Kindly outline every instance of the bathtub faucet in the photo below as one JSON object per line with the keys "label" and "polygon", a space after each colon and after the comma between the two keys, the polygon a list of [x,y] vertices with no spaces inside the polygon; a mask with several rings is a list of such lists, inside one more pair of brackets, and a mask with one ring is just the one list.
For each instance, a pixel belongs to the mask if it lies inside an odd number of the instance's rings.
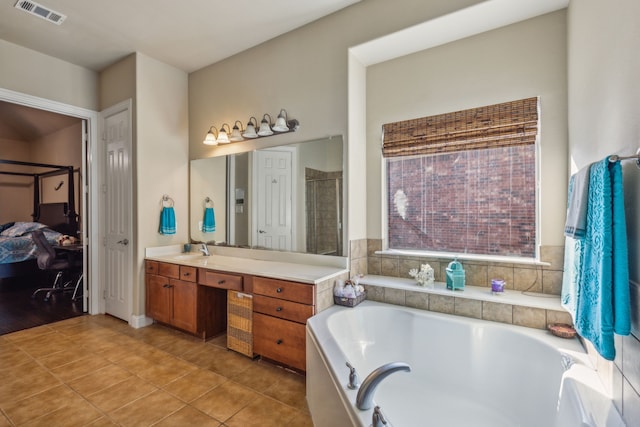
{"label": "bathtub faucet", "polygon": [[373,404],[373,398],[376,388],[382,380],[394,372],[401,371],[410,372],[411,368],[407,363],[401,362],[392,362],[381,366],[372,371],[365,379],[362,383],[358,391],[356,399],[356,407],[361,410],[366,410],[371,408]]}

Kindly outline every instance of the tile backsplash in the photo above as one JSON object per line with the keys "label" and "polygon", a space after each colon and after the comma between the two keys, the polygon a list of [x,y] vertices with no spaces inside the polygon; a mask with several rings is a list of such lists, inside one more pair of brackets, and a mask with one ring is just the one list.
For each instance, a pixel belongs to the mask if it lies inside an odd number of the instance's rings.
{"label": "tile backsplash", "polygon": [[[507,289],[560,295],[562,282],[564,251],[564,246],[546,246],[541,248],[541,261],[550,264],[543,266],[537,265],[510,263],[506,264],[486,261],[462,261],[466,276],[465,284],[475,286],[490,286],[491,279],[498,278],[505,280]],[[434,268],[436,281],[444,281],[447,267],[452,258],[420,257],[397,256],[375,253],[382,250],[382,239],[362,239],[350,241],[350,255],[351,275],[360,274],[367,274],[409,278],[408,271],[414,268],[419,268],[421,264],[428,263]]]}

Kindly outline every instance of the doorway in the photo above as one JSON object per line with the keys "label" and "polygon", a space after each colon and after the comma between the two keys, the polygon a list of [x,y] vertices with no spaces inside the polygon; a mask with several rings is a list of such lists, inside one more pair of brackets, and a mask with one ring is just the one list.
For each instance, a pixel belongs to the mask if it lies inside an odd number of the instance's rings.
{"label": "doorway", "polygon": [[[91,255],[96,253],[99,227],[96,215],[92,216],[90,212],[97,212],[96,199],[98,180],[98,169],[92,165],[92,159],[97,159],[97,113],[93,111],[60,103],[53,101],[0,88],[0,103],[9,107],[31,108],[36,112],[51,114],[51,116],[75,120],[81,124],[78,134],[79,163],[77,167],[77,172],[74,176],[79,194],[76,210],[79,214],[80,236],[83,246],[83,296],[81,300],[82,312],[93,314],[99,312],[99,298],[90,296],[98,296],[98,257]],[[57,156],[61,153],[57,152],[51,155],[56,159],[50,163],[59,163],[64,160]],[[60,184],[56,182],[53,190]]]}

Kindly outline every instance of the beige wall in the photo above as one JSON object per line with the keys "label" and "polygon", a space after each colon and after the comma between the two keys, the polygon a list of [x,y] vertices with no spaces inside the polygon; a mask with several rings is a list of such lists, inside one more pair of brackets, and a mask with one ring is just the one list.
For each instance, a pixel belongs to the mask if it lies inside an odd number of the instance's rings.
{"label": "beige wall", "polygon": [[[33,178],[8,175],[0,175],[0,200],[5,201],[10,200],[11,203],[3,202],[0,211],[0,224],[17,221],[31,221],[33,210]],[[29,161],[30,156],[28,144],[21,141],[0,139],[0,152],[3,159],[23,161]],[[2,169],[5,170],[10,170],[9,166]]]}
{"label": "beige wall", "polygon": [[386,123],[438,114],[540,95],[541,112],[540,159],[541,172],[540,211],[540,243],[545,246],[564,244],[563,232],[566,194],[566,164],[567,140],[566,117],[566,14],[564,10],[511,25],[397,59],[368,67],[366,100],[367,108],[367,238],[382,238],[382,227],[381,126]]}
{"label": "beige wall", "polygon": [[98,77],[96,72],[90,70],[26,48],[5,41],[0,39],[0,88],[6,89],[92,110],[97,110],[98,105],[97,96]]}
{"label": "beige wall", "polygon": [[[144,271],[143,264],[145,247],[187,243],[189,237],[188,222],[189,185],[187,73],[142,54],[137,54],[136,85],[136,181],[135,185],[137,210],[135,214],[137,225],[137,257],[134,262],[134,314],[141,314],[145,313]],[[165,193],[174,200],[177,228],[176,234],[165,236],[158,233],[161,198]]]}
{"label": "beige wall", "polygon": [[[637,80],[640,75],[640,3],[636,0],[621,0],[613,2],[604,2],[597,0],[573,0],[568,10],[568,82],[569,164],[573,172],[612,153],[627,155],[635,153],[640,146],[640,85]],[[625,337],[616,336],[617,355],[615,362],[607,362],[596,356],[600,372],[605,382],[612,390],[616,405],[622,412],[627,425],[640,425],[640,266],[637,261],[640,254],[640,171],[631,160],[623,163],[626,214],[627,222],[632,302],[632,335]]]}
{"label": "beige wall", "polygon": [[[187,93],[187,73],[142,54],[136,53],[109,67],[100,74],[100,109],[106,108],[128,99],[132,99],[133,135],[132,148],[134,161],[133,168],[133,281],[133,315],[145,314],[145,295],[143,263],[145,248],[149,247],[185,243],[188,238],[188,147],[187,138],[188,116]],[[158,233],[161,198],[165,193],[175,200],[177,231],[175,235],[163,236]]]}

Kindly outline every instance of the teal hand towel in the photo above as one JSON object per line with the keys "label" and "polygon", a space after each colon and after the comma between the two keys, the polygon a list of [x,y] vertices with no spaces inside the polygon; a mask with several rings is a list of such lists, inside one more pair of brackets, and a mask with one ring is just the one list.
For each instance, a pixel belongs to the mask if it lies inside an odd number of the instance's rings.
{"label": "teal hand towel", "polygon": [[627,334],[630,327],[629,314],[628,263],[626,245],[626,228],[625,224],[621,169],[619,163],[610,164],[608,158],[592,165],[590,171],[586,233],[580,249],[580,266],[577,285],[578,289],[576,302],[575,327],[580,335],[591,342],[603,358],[610,360],[615,359],[614,333]]}
{"label": "teal hand towel", "polygon": [[213,232],[216,230],[215,217],[214,209],[211,207],[206,207],[204,213],[203,223],[203,227],[202,230],[206,233]]}
{"label": "teal hand towel", "polygon": [[164,206],[160,214],[160,220],[159,233],[165,235],[176,234],[176,224],[174,208],[170,207]]}

